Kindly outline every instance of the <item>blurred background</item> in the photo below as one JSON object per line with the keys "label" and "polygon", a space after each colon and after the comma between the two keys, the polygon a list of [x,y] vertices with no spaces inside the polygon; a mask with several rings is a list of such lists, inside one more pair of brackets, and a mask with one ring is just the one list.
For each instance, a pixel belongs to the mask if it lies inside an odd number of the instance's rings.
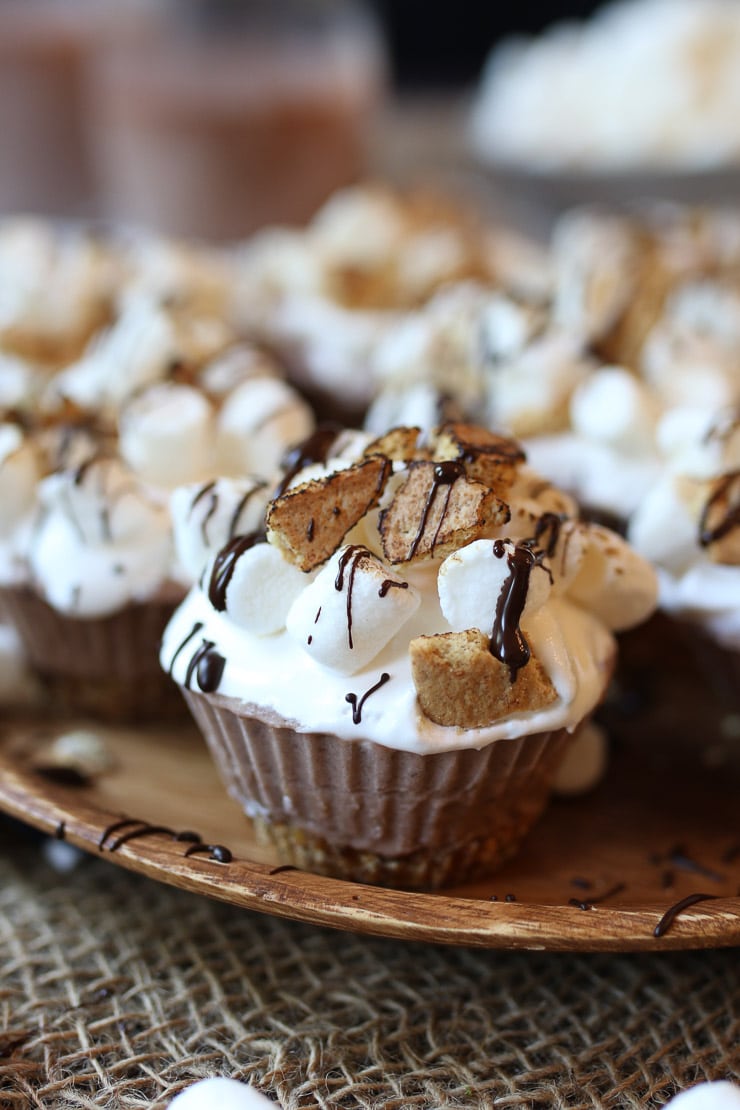
{"label": "blurred background", "polygon": [[620,194],[683,191],[686,179],[701,175],[701,195],[712,201],[736,195],[736,181],[717,180],[717,171],[735,167],[740,96],[740,9],[734,0],[627,0],[593,22],[594,3],[457,4],[417,0],[0,0],[0,214],[37,213],[141,224],[165,233],[222,240],[242,236],[267,223],[305,221],[333,190],[365,175],[461,188],[506,213],[551,207],[600,196],[616,175]]}

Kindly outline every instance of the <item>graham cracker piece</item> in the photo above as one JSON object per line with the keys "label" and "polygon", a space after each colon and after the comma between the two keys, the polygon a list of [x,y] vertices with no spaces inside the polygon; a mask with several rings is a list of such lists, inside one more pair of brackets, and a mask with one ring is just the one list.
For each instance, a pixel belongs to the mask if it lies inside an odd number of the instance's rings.
{"label": "graham cracker piece", "polygon": [[376,455],[324,478],[310,481],[294,488],[272,501],[268,507],[266,521],[268,538],[281,550],[288,561],[307,573],[327,561],[339,547],[345,536],[364,515],[378,503],[391,472],[391,463],[383,456]]}
{"label": "graham cracker piece", "polygon": [[532,654],[528,663],[517,671],[516,678],[512,683],[509,666],[499,661],[489,650],[490,639],[476,628],[464,631],[417,637],[409,645],[413,678],[420,707],[426,716],[440,725],[464,728],[484,728],[513,713],[541,710],[556,701],[557,694],[541,663]]}
{"label": "graham cracker piece", "polygon": [[392,429],[388,432],[374,440],[366,447],[363,453],[364,457],[375,455],[383,455],[393,461],[409,461],[429,455],[418,446],[421,433],[420,427],[407,427],[401,426]]}
{"label": "graham cracker piece", "polygon": [[517,469],[526,459],[524,450],[516,440],[475,425],[459,422],[444,424],[434,435],[434,459],[463,461],[467,475],[500,495],[505,495],[515,480]]}
{"label": "graham cracker piece", "polygon": [[[414,461],[410,464],[406,479],[397,491],[390,505],[380,513],[379,528],[384,554],[390,563],[394,564],[438,556],[442,557],[482,536],[488,526],[504,524],[511,518],[509,508],[486,486],[467,477],[461,463],[458,474],[451,482],[455,462]],[[450,474],[439,478],[441,467],[450,469]]]}
{"label": "graham cracker piece", "polygon": [[736,470],[716,479],[709,486],[707,498],[702,508],[700,520],[700,540],[712,561],[719,564],[735,566],[740,565],[740,470]]}

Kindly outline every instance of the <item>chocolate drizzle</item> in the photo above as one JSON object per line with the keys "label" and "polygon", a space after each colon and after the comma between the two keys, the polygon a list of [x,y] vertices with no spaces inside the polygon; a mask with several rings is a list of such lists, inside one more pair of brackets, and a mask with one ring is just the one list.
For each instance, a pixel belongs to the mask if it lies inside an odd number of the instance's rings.
{"label": "chocolate drizzle", "polygon": [[238,532],[239,520],[243,511],[254,494],[260,490],[265,488],[266,482],[260,481],[243,495],[237,504],[232,515],[229,526],[228,533],[229,539],[233,539]]}
{"label": "chocolate drizzle", "polygon": [[217,611],[222,612],[226,609],[226,592],[235,570],[238,559],[247,551],[258,544],[266,542],[266,535],[262,530],[250,533],[232,538],[218,553],[215,558],[210,578],[208,590],[208,597],[211,604]]}
{"label": "chocolate drizzle", "polygon": [[172,675],[174,667],[178,657],[187,645],[197,634],[203,627],[203,622],[195,622],[191,630],[185,638],[180,644],[176,650],[173,656],[168,669],[168,673]]}
{"label": "chocolate drizzle", "polygon": [[526,602],[531,570],[538,562],[536,554],[525,544],[514,545],[512,552],[507,550],[507,541],[496,539],[493,545],[493,553],[498,558],[507,557],[509,574],[502,587],[498,597],[489,650],[498,660],[509,667],[511,681],[515,682],[518,671],[529,662],[531,653],[525,637],[520,627],[520,621]]}
{"label": "chocolate drizzle", "polygon": [[390,675],[384,671],[377,682],[372,686],[360,697],[359,702],[357,695],[353,693],[348,693],[345,697],[345,701],[349,703],[352,707],[352,719],[354,724],[361,724],[362,709],[368,697],[378,690],[390,680]]}
{"label": "chocolate drizzle", "polygon": [[184,684],[186,689],[191,689],[192,674],[196,674],[198,685],[201,690],[206,693],[216,692],[220,683],[225,665],[225,658],[217,652],[213,641],[204,640],[193,655],[188,665]]}
{"label": "chocolate drizzle", "polygon": [[702,893],[695,893],[687,896],[669,908],[664,914],[654,929],[654,937],[659,938],[666,934],[674,922],[678,915],[686,909],[700,902],[718,899],[718,895]]}
{"label": "chocolate drizzle", "polygon": [[345,573],[349,565],[346,598],[346,608],[348,643],[349,648],[353,650],[352,623],[352,598],[355,574],[359,563],[365,558],[370,556],[368,549],[362,545],[349,545],[340,556],[338,569],[334,584],[336,591],[341,592],[344,587]]}
{"label": "chocolate drizzle", "polygon": [[433,472],[433,479],[422,514],[417,532],[412,543],[407,556],[408,560],[412,559],[424,534],[429,515],[439,488],[445,486],[445,500],[436,530],[431,542],[430,553],[433,553],[448,507],[454,483],[461,477],[465,476],[465,469],[462,461],[450,460],[435,464]]}
{"label": "chocolate drizzle", "polygon": [[[559,542],[562,526],[566,518],[562,515],[551,512],[546,512],[537,520],[533,538],[535,545],[541,548],[547,558],[552,558]],[[542,544],[541,539],[547,535],[547,542]]]}
{"label": "chocolate drizzle", "polygon": [[298,473],[306,466],[316,463],[325,463],[327,458],[340,430],[339,426],[331,424],[322,424],[308,437],[289,451],[282,461],[282,467],[285,472],[274,493],[275,498],[281,497]]}
{"label": "chocolate drizzle", "polygon": [[381,584],[378,591],[378,595],[380,598],[384,598],[392,588],[407,589],[409,585],[409,583],[405,581],[399,581],[386,578]]}
{"label": "chocolate drizzle", "polygon": [[573,897],[568,900],[568,905],[573,906],[581,910],[586,911],[605,901],[626,889],[626,884],[623,882],[619,882],[600,895],[583,900]]}
{"label": "chocolate drizzle", "polygon": [[199,833],[189,830],[176,832],[166,826],[154,825],[139,819],[123,818],[114,822],[103,830],[98,843],[98,849],[102,852],[113,834],[124,829],[128,830],[111,841],[107,846],[108,851],[113,852],[131,841],[148,836],[161,835],[170,836],[174,841],[190,843],[184,854],[185,858],[202,853],[215,862],[228,863],[234,858],[229,848],[222,845],[204,844]]}
{"label": "chocolate drizzle", "polygon": [[[725,475],[719,482],[703,508],[699,525],[699,542],[702,547],[706,547],[722,539],[734,529],[740,526],[740,470],[734,470]],[[713,511],[720,507],[720,520],[710,527],[709,521]],[[727,502],[726,508],[721,505],[725,498]]]}

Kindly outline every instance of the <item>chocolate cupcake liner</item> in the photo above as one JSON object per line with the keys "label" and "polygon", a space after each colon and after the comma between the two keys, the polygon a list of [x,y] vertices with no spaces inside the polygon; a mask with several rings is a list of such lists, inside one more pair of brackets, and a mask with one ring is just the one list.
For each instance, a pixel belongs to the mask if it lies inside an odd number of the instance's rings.
{"label": "chocolate cupcake liner", "polygon": [[162,633],[176,606],[175,600],[157,600],[131,605],[109,616],[89,619],[75,618],[57,611],[30,588],[21,587],[0,589],[0,605],[6,617],[17,629],[29,660],[47,689],[54,709],[91,715],[109,721],[161,720],[182,717],[182,704],[175,684],[160,668],[158,654]]}
{"label": "chocolate cupcake liner", "polygon": [[428,889],[465,881],[492,871],[512,855],[546,804],[551,783],[570,736],[565,729],[495,742],[478,751],[473,748],[422,755],[390,748],[363,739],[346,741],[326,733],[300,733],[275,714],[269,721],[256,716],[236,700],[183,689],[186,701],[205,738],[228,790],[253,821],[259,834],[275,846],[282,862],[336,877],[391,886]]}

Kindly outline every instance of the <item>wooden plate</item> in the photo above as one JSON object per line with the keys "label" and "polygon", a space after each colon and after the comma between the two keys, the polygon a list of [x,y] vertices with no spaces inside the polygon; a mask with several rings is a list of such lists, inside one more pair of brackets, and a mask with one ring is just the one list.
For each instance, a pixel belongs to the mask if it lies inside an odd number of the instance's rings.
{"label": "wooden plate", "polygon": [[[488,881],[433,894],[399,892],[325,878],[293,869],[279,869],[270,849],[256,842],[249,823],[223,791],[201,737],[188,724],[176,730],[98,729],[113,760],[112,768],[83,785],[66,785],[39,772],[44,744],[72,726],[32,720],[6,726],[0,745],[0,810],[116,864],[182,888],[255,910],[369,934],[482,947],[566,950],[652,950],[728,946],[740,943],[740,823],[738,816],[740,769],[733,732],[740,728],[740,719],[729,715],[707,723],[708,735],[695,735],[687,708],[676,705],[680,727],[662,712],[662,730],[645,735],[651,712],[638,706],[642,728],[618,712],[612,724],[616,743],[608,778],[597,790],[579,800],[554,800],[517,859]],[[206,843],[228,846],[234,858],[225,864],[204,856],[184,856],[191,843],[154,830],[115,849],[116,836],[138,826],[129,825],[101,841],[107,827],[125,816],[174,830],[198,830]],[[712,894],[716,900],[701,902],[680,913],[662,938],[653,936],[657,924],[670,905],[694,893]]]}

